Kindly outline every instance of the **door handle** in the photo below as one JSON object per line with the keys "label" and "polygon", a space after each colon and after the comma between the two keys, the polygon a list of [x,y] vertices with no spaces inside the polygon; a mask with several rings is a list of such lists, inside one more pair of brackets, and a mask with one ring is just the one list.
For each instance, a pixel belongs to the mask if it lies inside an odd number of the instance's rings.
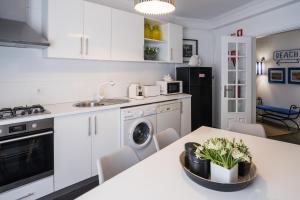
{"label": "door handle", "polygon": [[29,197],[34,195],[34,193],[28,193],[28,194],[18,198],[15,200],[20,200],[25,199]]}
{"label": "door handle", "polygon": [[173,48],[171,48],[170,51],[170,60],[173,61]]}
{"label": "door handle", "polygon": [[82,56],[83,52],[83,37],[81,35],[80,40],[80,53]]}
{"label": "door handle", "polygon": [[89,40],[90,39],[86,38],[86,55],[88,55],[89,51]]}
{"label": "door handle", "polygon": [[91,117],[89,117],[88,121],[89,125],[88,130],[88,136],[91,136]]}
{"label": "door handle", "polygon": [[227,95],[227,87],[228,86],[224,85],[224,96],[226,99]]}
{"label": "door handle", "polygon": [[95,135],[97,135],[98,134],[97,129],[98,125],[97,124],[97,116],[94,117],[95,125]]}

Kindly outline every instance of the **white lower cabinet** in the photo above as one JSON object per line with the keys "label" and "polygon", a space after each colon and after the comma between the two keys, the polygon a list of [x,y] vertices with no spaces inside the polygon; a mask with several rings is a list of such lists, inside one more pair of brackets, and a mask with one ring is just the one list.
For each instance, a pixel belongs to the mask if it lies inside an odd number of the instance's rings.
{"label": "white lower cabinet", "polygon": [[78,114],[60,117],[55,118],[54,124],[55,128],[54,145],[54,181],[55,191],[59,190],[66,187],[91,177],[97,175],[96,160],[103,155],[110,153],[120,148],[120,108],[116,109],[111,109],[92,113]]}
{"label": "white lower cabinet", "polygon": [[94,133],[92,137],[92,176],[98,175],[97,174],[97,167],[96,163],[97,159],[104,155],[108,154],[117,150],[120,148],[120,109],[116,109],[112,110],[105,110],[95,114],[94,119],[95,124],[94,125],[95,129]]}
{"label": "white lower cabinet", "polygon": [[181,137],[182,137],[190,133],[191,131],[191,98],[183,98],[185,99],[181,99],[182,105],[181,110]]}
{"label": "white lower cabinet", "polygon": [[49,177],[45,178],[28,184],[6,192],[0,194],[0,200],[34,200],[42,197],[53,192],[53,175]]}
{"label": "white lower cabinet", "polygon": [[80,114],[76,115],[71,115],[63,117],[59,117],[54,119],[54,126],[55,130],[54,139],[54,183],[56,191],[63,188],[88,178],[91,174],[90,170],[91,168],[91,125],[91,118],[90,114]]}

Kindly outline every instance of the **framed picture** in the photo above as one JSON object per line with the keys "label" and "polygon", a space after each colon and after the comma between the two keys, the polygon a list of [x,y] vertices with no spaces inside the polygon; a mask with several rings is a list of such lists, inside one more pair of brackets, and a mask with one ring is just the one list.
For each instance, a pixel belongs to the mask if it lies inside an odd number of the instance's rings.
{"label": "framed picture", "polygon": [[284,84],[286,82],[285,77],[285,68],[269,68],[268,71],[268,79],[269,83],[282,83]]}
{"label": "framed picture", "polygon": [[183,61],[184,63],[188,63],[190,59],[193,55],[198,55],[198,40],[188,39],[183,39]]}
{"label": "framed picture", "polygon": [[300,84],[300,68],[290,67],[292,68],[288,68],[288,83],[291,84]]}

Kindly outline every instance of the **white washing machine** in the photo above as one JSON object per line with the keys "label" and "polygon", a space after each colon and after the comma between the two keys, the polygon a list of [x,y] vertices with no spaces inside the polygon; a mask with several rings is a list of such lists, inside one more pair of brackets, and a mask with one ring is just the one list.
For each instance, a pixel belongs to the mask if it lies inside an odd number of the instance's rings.
{"label": "white washing machine", "polygon": [[151,104],[147,105],[139,106],[135,107],[125,108],[121,110],[121,146],[130,146],[136,153],[141,160],[143,160],[157,151],[155,145],[153,138],[153,135],[156,134],[156,110],[157,104]]}

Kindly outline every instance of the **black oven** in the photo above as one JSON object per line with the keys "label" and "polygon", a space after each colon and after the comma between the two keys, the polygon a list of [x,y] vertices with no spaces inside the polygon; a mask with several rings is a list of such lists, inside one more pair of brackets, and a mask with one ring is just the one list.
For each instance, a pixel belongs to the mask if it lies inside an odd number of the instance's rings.
{"label": "black oven", "polygon": [[54,139],[53,118],[45,119],[16,124],[4,125],[0,126],[0,193],[20,186],[54,174]]}

